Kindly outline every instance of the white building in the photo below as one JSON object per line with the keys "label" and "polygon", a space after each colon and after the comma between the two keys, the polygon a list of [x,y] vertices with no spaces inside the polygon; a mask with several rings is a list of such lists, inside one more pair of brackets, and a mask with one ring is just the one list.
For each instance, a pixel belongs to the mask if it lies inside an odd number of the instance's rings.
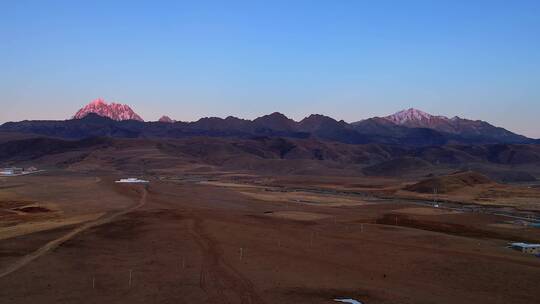
{"label": "white building", "polygon": [[0,175],[13,175],[13,171],[6,169],[1,169],[0,171]]}
{"label": "white building", "polygon": [[8,168],[4,168],[0,169],[0,175],[5,175],[7,176],[21,174],[23,173],[23,169],[22,168],[10,167]]}
{"label": "white building", "polygon": [[516,243],[511,243],[510,245],[512,249],[520,251],[524,253],[533,254],[540,254],[540,244],[533,244],[518,242]]}

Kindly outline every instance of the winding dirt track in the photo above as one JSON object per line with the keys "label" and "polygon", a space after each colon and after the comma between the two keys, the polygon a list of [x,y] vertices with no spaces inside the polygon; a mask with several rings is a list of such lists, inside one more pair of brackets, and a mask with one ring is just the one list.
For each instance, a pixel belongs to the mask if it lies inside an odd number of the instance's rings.
{"label": "winding dirt track", "polygon": [[246,278],[236,269],[225,261],[223,257],[223,253],[217,242],[210,235],[204,231],[202,218],[195,216],[193,225],[190,232],[199,246],[202,250],[204,255],[204,262],[201,268],[200,279],[200,287],[208,294],[210,303],[230,303],[253,304],[264,304],[265,302],[256,292],[252,282]]}
{"label": "winding dirt track", "polygon": [[3,269],[0,269],[0,278],[4,277],[18,270],[34,260],[40,257],[74,237],[85,230],[110,222],[119,216],[129,213],[141,207],[146,203],[147,191],[144,187],[142,195],[138,203],[132,206],[120,211],[103,216],[96,220],[85,223],[75,228],[68,233],[59,238],[58,238],[47,243],[35,251],[26,255],[14,263]]}

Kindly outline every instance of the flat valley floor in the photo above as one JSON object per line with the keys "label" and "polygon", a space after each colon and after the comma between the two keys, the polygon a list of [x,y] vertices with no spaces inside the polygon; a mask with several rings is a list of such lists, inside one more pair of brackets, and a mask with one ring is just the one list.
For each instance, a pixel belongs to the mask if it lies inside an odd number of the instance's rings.
{"label": "flat valley floor", "polygon": [[438,208],[397,200],[378,200],[370,197],[320,189],[318,185],[300,185],[292,179],[262,179],[243,177],[240,182],[234,179],[152,178],[149,185],[120,185],[113,182],[118,177],[59,172],[5,179],[0,182],[0,303],[236,303],[251,304],[274,303],[335,303],[334,298],[351,298],[366,303],[536,303],[540,297],[540,259],[506,248],[507,243],[515,239],[540,242],[540,229],[509,224],[506,217]]}

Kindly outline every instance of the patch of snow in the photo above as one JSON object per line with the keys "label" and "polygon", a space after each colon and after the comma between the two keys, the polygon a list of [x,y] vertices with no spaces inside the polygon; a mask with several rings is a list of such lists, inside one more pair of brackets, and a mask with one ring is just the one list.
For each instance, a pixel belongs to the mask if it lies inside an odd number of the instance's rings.
{"label": "patch of snow", "polygon": [[149,183],[149,181],[136,178],[128,178],[124,179],[121,179],[115,182],[118,183]]}
{"label": "patch of snow", "polygon": [[349,303],[352,304],[361,304],[363,303],[354,299],[346,298],[344,299],[334,299],[335,302]]}

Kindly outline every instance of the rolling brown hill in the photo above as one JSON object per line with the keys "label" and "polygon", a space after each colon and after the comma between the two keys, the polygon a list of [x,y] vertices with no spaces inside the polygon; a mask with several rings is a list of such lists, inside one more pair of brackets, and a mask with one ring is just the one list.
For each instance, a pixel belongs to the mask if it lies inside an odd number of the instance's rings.
{"label": "rolling brown hill", "polygon": [[479,185],[494,183],[494,182],[484,175],[471,171],[467,171],[465,172],[459,172],[443,176],[436,177],[423,180],[415,184],[405,187],[405,190],[421,193],[435,193],[433,192],[444,194],[468,187],[473,187]]}
{"label": "rolling brown hill", "polygon": [[302,174],[309,171],[313,174],[357,175],[400,177],[405,176],[420,177],[432,174],[438,175],[455,171],[473,169],[500,182],[535,181],[540,175],[540,145],[451,145],[431,147],[413,147],[379,144],[347,144],[310,138],[297,138],[266,136],[239,138],[196,136],[177,139],[147,138],[128,138],[96,137],[79,140],[71,140],[23,134],[17,137],[14,133],[0,133],[0,166],[26,164],[53,167],[84,166],[109,170],[118,167],[151,169],[153,164],[160,168],[185,163],[235,170],[251,171],[268,174],[279,172]]}

